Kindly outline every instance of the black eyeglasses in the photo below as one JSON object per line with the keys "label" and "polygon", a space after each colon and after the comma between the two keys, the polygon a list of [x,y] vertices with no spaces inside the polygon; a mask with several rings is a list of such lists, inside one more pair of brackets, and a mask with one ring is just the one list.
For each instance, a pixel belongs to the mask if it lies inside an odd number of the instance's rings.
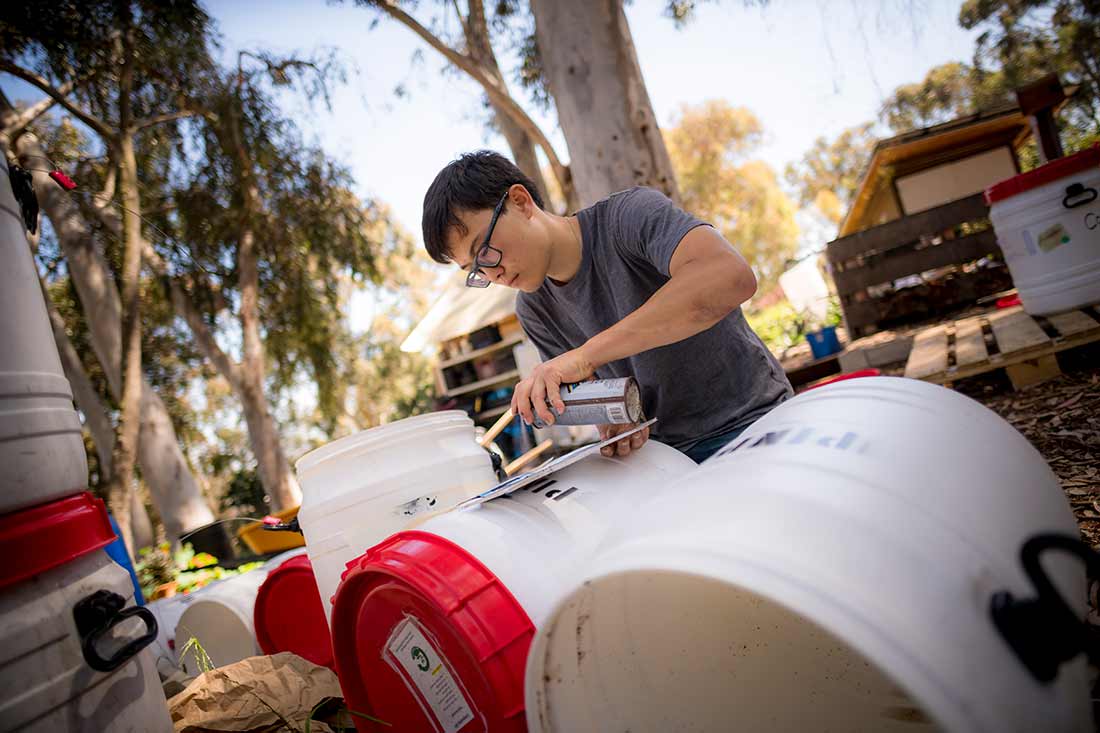
{"label": "black eyeglasses", "polygon": [[482,268],[491,268],[499,266],[502,258],[502,251],[491,246],[490,242],[497,222],[503,210],[508,194],[506,192],[493,210],[492,216],[484,239],[475,256],[466,280],[466,286],[476,288],[487,288],[492,282],[482,273]]}

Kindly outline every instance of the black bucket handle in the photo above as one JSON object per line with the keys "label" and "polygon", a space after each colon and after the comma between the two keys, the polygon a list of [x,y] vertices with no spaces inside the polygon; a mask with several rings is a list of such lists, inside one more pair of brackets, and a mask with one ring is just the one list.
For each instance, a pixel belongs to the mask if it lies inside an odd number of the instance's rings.
{"label": "black bucket handle", "polygon": [[[152,612],[143,607],[135,606],[124,608],[125,599],[118,594],[107,590],[99,590],[77,602],[73,609],[74,620],[81,638],[81,648],[84,659],[92,669],[101,672],[111,672],[119,668],[139,653],[156,638],[158,631],[157,621]],[[131,617],[139,617],[146,625],[146,633],[130,641],[108,658],[101,657],[95,644],[111,629]]]}
{"label": "black bucket handle", "polygon": [[1076,556],[1084,561],[1089,578],[1100,578],[1100,555],[1079,539],[1061,534],[1039,534],[1027,540],[1021,549],[1020,558],[1023,569],[1037,592],[1034,598],[1017,598],[1008,590],[996,592],[990,600],[990,612],[995,626],[1023,664],[1040,683],[1048,683],[1056,679],[1060,665],[1084,651],[1094,661],[1100,659],[1100,652],[1089,626],[1078,619],[1076,614],[1057,590],[1040,563],[1041,554],[1049,550],[1058,550]]}

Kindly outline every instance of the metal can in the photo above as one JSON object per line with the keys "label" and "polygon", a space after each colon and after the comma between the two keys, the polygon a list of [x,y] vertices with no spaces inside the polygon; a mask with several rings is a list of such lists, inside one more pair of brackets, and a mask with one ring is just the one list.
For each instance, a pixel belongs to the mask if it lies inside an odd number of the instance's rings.
{"label": "metal can", "polygon": [[[642,422],[643,418],[640,390],[637,381],[632,377],[597,380],[562,385],[560,393],[565,409],[556,419],[554,425],[568,425],[629,424]],[[548,425],[535,415],[534,427],[543,428]]]}

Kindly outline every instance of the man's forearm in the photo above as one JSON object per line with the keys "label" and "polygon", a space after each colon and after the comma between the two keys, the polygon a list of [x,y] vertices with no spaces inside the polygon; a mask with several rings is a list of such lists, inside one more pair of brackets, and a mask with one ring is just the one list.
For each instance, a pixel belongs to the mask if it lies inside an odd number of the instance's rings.
{"label": "man's forearm", "polygon": [[613,361],[688,338],[711,327],[751,297],[755,291],[755,281],[751,272],[732,263],[728,266],[716,265],[712,261],[701,260],[686,265],[640,307],[618,323],[589,339],[580,349],[594,369]]}

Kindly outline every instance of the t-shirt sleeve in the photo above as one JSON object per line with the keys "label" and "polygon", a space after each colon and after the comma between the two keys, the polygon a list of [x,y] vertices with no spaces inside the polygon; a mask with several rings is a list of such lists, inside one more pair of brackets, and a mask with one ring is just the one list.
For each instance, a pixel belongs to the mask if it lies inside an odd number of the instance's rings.
{"label": "t-shirt sleeve", "polygon": [[552,331],[549,327],[541,310],[530,303],[521,294],[516,303],[516,312],[521,326],[527,338],[536,347],[543,362],[547,361],[567,351],[569,347],[563,344],[553,336]]}
{"label": "t-shirt sleeve", "polygon": [[670,262],[679,243],[690,230],[706,223],[676,206],[666,195],[652,188],[637,187],[614,195],[612,199],[614,206],[611,219],[614,229],[613,235],[616,245],[625,256],[642,260],[649,263],[665,276],[670,276]]}

